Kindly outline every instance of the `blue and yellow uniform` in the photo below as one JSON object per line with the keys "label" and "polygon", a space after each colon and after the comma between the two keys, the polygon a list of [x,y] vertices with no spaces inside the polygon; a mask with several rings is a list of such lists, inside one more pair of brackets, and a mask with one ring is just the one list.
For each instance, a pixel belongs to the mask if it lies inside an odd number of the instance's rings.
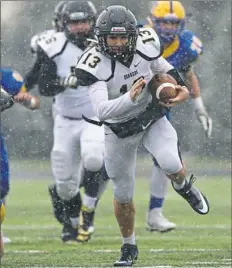
{"label": "blue and yellow uniform", "polygon": [[[203,46],[201,41],[192,31],[184,29],[185,23],[185,10],[182,4],[178,1],[157,1],[155,5],[152,8],[150,14],[144,27],[151,27],[155,29],[160,38],[161,42],[164,46],[164,50],[162,56],[176,69],[181,73],[186,73],[190,68],[193,62],[195,62],[203,52]],[[167,118],[170,119],[170,113],[167,113]]]}
{"label": "blue and yellow uniform", "polygon": [[[147,19],[148,23],[145,27],[151,27],[155,29],[161,40],[164,46],[164,51],[162,56],[180,72],[184,72],[188,71],[190,66],[194,62],[198,59],[199,55],[203,53],[203,46],[200,40],[192,31],[184,29],[185,23],[185,10],[182,4],[178,1],[158,1],[153,7],[151,11],[150,15]],[[170,23],[177,26],[175,27],[170,27]]]}
{"label": "blue and yellow uniform", "polygon": [[[12,96],[16,95],[21,91],[25,92],[26,90],[25,88],[23,79],[21,75],[17,72],[11,69],[5,68],[1,68],[0,70],[0,74],[1,86],[6,92]],[[1,165],[0,196],[0,208],[1,222],[4,218],[5,213],[5,209],[2,200],[5,198],[9,191],[9,165],[7,152],[4,140],[2,135],[0,132],[1,146]]]}
{"label": "blue and yellow uniform", "polygon": [[203,53],[203,47],[202,43],[198,37],[196,37],[194,33],[188,30],[183,30],[179,36],[177,36],[171,44],[165,48],[162,56],[180,72],[187,72],[192,63],[196,61],[198,59],[199,55]]}

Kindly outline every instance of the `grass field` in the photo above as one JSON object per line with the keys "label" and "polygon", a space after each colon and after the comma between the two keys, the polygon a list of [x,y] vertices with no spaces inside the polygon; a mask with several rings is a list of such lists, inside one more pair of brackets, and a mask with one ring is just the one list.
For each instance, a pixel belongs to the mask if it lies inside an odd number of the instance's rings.
{"label": "grass field", "polygon": [[[3,228],[4,232],[12,239],[12,243],[5,246],[6,253],[0,267],[12,268],[31,267],[37,268],[50,267],[66,268],[71,267],[112,267],[112,263],[118,258],[121,241],[116,221],[113,215],[112,196],[112,185],[109,186],[99,205],[95,223],[96,231],[91,240],[88,244],[62,244],[60,237],[61,226],[53,218],[47,191],[48,180],[19,180],[12,181],[12,188],[8,201],[7,216]],[[157,267],[161,268],[182,267],[231,267],[231,182],[229,178],[214,177],[206,179],[199,178],[196,183],[209,198],[211,205],[210,215],[202,216],[196,214],[170,187],[168,198],[165,204],[165,215],[178,224],[178,229],[169,233],[162,234],[158,233],[150,233],[145,230],[145,214],[147,209],[148,193],[147,181],[141,177],[136,183],[136,189],[135,202],[137,207],[136,226],[136,232],[140,255],[135,267]]]}

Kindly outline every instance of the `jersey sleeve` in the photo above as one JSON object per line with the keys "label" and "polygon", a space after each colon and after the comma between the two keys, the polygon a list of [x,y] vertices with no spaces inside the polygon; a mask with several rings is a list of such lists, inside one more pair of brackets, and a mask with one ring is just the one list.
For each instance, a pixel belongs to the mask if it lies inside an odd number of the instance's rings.
{"label": "jersey sleeve", "polygon": [[186,31],[183,31],[180,37],[180,40],[183,47],[183,51],[185,56],[184,59],[185,65],[186,66],[182,67],[188,69],[188,65],[189,66],[199,58],[199,57],[203,52],[203,45],[200,39],[192,32],[188,30],[184,30]]}
{"label": "jersey sleeve", "polygon": [[128,110],[136,104],[132,102],[132,101],[130,97],[130,91],[129,91],[123,95],[115,99],[109,100],[108,97],[107,85],[105,81],[99,81],[89,87],[89,93],[92,105],[95,113],[98,118],[102,121],[104,121],[113,117],[116,117],[121,115],[128,111]]}
{"label": "jersey sleeve", "polygon": [[[109,58],[106,57],[97,50],[95,46],[86,50],[79,59],[76,66],[76,70],[75,72],[77,76],[81,71],[82,69],[82,73],[88,73],[90,77],[95,77],[97,80],[106,81],[113,75],[114,70],[112,62]],[[80,76],[79,74],[79,78],[81,78]]]}
{"label": "jersey sleeve", "polygon": [[166,59],[165,60],[162,56],[157,59],[152,61],[151,65],[151,69],[153,73],[153,74],[160,73],[166,73],[172,69],[174,69],[174,68]]}
{"label": "jersey sleeve", "polygon": [[149,61],[151,61],[158,58],[162,55],[163,51],[163,47],[157,34],[152,28],[143,28],[139,30],[139,35],[137,41],[137,52],[140,56]]}
{"label": "jersey sleeve", "polygon": [[43,63],[49,60],[49,59],[45,52],[39,47],[37,49],[35,62],[34,63],[32,67],[30,69],[26,74],[24,80],[25,78],[25,84],[26,88],[30,91],[38,82],[38,80]]}
{"label": "jersey sleeve", "polygon": [[30,45],[31,51],[32,53],[36,53],[37,49],[37,44],[39,39],[39,35],[35,35],[31,38]]}

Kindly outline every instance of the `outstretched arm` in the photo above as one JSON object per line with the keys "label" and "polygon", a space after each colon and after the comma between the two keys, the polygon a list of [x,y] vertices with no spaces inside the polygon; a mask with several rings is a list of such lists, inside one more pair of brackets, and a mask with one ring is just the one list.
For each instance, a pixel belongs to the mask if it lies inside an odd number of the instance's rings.
{"label": "outstretched arm", "polygon": [[198,119],[202,126],[204,130],[207,137],[208,138],[210,138],[212,134],[212,120],[211,118],[208,114],[204,105],[204,104],[203,100],[201,96],[200,84],[196,74],[192,68],[189,68],[187,72],[184,74],[185,82],[190,89],[190,95],[192,99],[192,101],[193,107]]}
{"label": "outstretched arm", "polygon": [[39,108],[40,106],[40,101],[38,97],[33,96],[27,92],[19,92],[18,94],[13,97],[15,102],[20,104],[31,110],[34,110]]}

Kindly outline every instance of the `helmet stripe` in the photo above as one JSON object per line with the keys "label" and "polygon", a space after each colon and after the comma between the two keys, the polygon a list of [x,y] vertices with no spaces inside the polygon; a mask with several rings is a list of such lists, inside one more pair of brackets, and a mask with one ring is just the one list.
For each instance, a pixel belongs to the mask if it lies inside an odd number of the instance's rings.
{"label": "helmet stripe", "polygon": [[170,0],[170,13],[173,13],[173,4],[172,0]]}

